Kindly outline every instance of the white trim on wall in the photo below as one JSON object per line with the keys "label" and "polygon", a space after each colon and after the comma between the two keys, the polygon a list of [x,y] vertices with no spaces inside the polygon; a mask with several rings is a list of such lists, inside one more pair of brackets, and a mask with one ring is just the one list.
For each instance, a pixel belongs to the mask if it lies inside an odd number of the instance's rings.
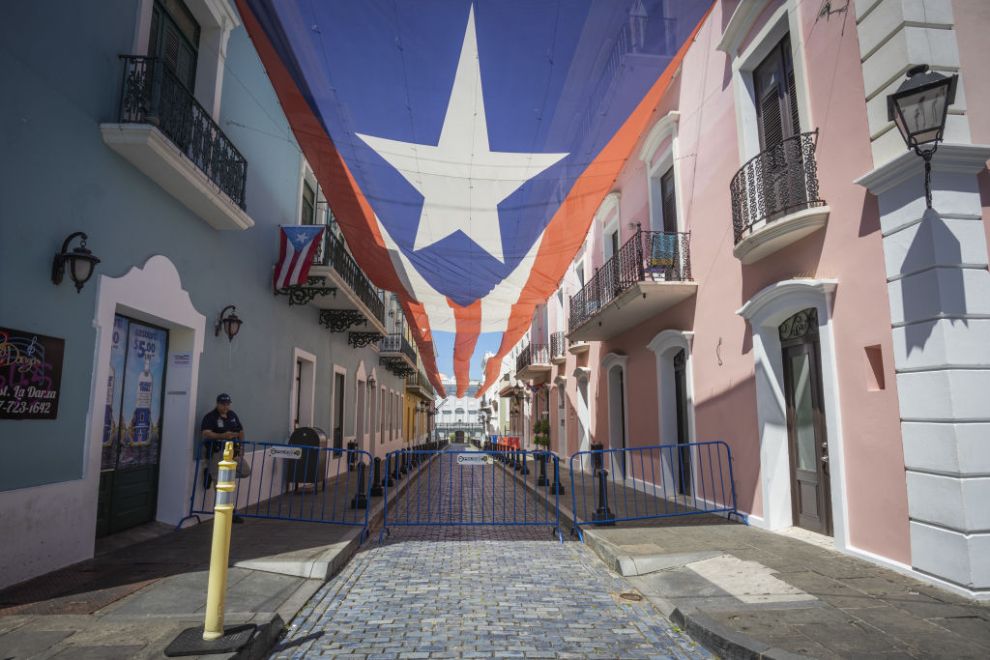
{"label": "white trim on wall", "polygon": [[760,433],[760,455],[763,516],[767,529],[776,530],[792,526],[791,484],[782,351],[779,335],[779,325],[798,311],[815,307],[819,321],[819,341],[824,409],[830,466],[831,505],[835,545],[845,551],[849,545],[848,509],[844,462],[844,452],[835,343],[833,335],[831,309],[837,280],[793,279],[768,286],[756,294],[736,312],[751,325],[757,397],[757,414]]}
{"label": "white trim on wall", "polygon": [[[762,12],[738,8],[729,22],[735,36],[719,46],[729,54],[732,64],[732,85],[735,102],[739,155],[741,165],[760,153],[759,134],[753,78],[751,74],[785,35],[790,35],[791,53],[793,62],[799,119],[802,130],[807,131],[814,127],[804,56],[804,40],[796,0],[786,0],[766,21],[742,53],[736,52],[742,37],[750,32],[754,22]],[[732,25],[738,13],[746,24]],[[745,2],[740,5],[766,4],[765,0],[754,1],[750,3]]]}
{"label": "white trim on wall", "polygon": [[[290,383],[290,393],[288,426],[290,435],[293,429],[295,401],[297,396],[296,387],[296,379],[298,375],[302,391],[299,395],[299,413],[300,427],[312,427],[314,422],[316,359],[316,355],[295,346],[292,351],[292,377]],[[303,366],[302,374],[296,374],[301,362]]]}
{"label": "white trim on wall", "polygon": [[[660,197],[660,177],[672,166],[674,173],[675,195],[677,211],[676,225],[679,231],[683,231],[684,206],[681,187],[681,168],[678,145],[678,130],[680,115],[679,111],[672,111],[656,122],[644,141],[639,157],[645,166],[649,214],[648,226],[644,229],[658,231],[662,230],[663,222],[661,217],[662,201]],[[660,148],[664,145],[669,137],[670,141],[660,153]]]}

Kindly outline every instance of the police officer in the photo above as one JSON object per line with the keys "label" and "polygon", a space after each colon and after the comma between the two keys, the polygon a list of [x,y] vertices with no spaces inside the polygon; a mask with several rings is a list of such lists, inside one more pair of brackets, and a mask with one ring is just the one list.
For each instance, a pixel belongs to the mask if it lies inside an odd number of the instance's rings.
{"label": "police officer", "polygon": [[[208,479],[205,486],[210,487],[210,481],[216,481],[218,470],[218,463],[222,459],[225,440],[231,440],[243,442],[244,436],[243,427],[237,415],[231,408],[232,398],[226,393],[221,393],[216,398],[216,408],[204,416],[201,423],[201,431],[203,439],[211,442],[203,442],[208,463]],[[234,459],[237,463],[236,474],[237,479],[249,476],[251,469],[249,464],[239,456],[242,448],[235,441],[234,450]],[[233,520],[236,524],[244,521],[242,517],[235,515]]]}

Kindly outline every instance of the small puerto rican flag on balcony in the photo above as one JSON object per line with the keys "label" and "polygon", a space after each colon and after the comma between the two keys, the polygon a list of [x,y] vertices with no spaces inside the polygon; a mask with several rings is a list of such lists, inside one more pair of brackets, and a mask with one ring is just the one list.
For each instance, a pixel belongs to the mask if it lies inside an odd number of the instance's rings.
{"label": "small puerto rican flag on balcony", "polygon": [[280,240],[279,257],[274,273],[273,285],[275,290],[306,284],[310,268],[316,253],[319,248],[325,227],[318,225],[302,225],[298,226],[280,226]]}

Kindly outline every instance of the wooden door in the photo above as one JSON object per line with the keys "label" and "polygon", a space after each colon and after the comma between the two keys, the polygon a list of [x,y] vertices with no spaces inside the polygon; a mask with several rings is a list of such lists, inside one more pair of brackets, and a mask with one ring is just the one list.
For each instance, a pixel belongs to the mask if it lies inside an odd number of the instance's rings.
{"label": "wooden door", "polygon": [[800,312],[780,326],[783,357],[791,483],[793,523],[797,526],[828,535],[832,534],[830,486],[828,466],[828,445],[823,409],[817,314],[813,308]]}
{"label": "wooden door", "polygon": [[688,410],[686,384],[686,352],[682,349],[675,354],[673,359],[674,375],[676,416],[678,452],[678,464],[676,468],[676,478],[678,486],[678,492],[683,495],[691,495],[692,473],[691,448],[687,446],[690,441],[688,426]]}

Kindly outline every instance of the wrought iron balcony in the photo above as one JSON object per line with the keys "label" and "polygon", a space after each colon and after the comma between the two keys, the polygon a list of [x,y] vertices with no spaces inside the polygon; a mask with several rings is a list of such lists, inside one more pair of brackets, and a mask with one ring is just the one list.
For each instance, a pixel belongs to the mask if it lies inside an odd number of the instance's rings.
{"label": "wrought iron balcony", "polygon": [[176,76],[157,58],[141,56],[120,56],[124,62],[123,83],[119,108],[119,120],[121,124],[137,123],[154,125],[211,181],[241,209],[245,208],[245,194],[247,161],[213,120],[210,114]]}
{"label": "wrought iron balcony", "polygon": [[396,357],[401,356],[406,358],[415,374],[415,366],[417,362],[417,355],[416,350],[408,340],[403,333],[390,333],[381,340],[379,344],[379,351],[384,356],[390,355]]}
{"label": "wrought iron balcony", "polygon": [[552,361],[562,360],[566,358],[566,340],[565,333],[562,331],[551,333],[550,340],[550,357]]}
{"label": "wrought iron balcony", "polygon": [[[314,258],[314,266],[331,266],[344,284],[350,289],[381,324],[385,323],[385,306],[384,301],[378,289],[373,285],[348,252],[342,240],[335,235],[328,225],[323,236],[323,240]],[[412,361],[415,363],[415,353]]]}
{"label": "wrought iron balcony", "polygon": [[[571,297],[568,329],[572,333],[600,313],[612,302],[625,292],[640,283],[670,283],[689,282],[691,278],[689,246],[690,233],[646,231],[639,228],[632,238],[619,248],[618,252],[603,265],[578,293]],[[688,291],[675,292],[668,305],[677,302],[687,295],[693,294],[694,286]],[[602,339],[608,337],[590,336],[571,336],[571,340],[586,339]],[[666,307],[655,307],[652,312],[657,313]]]}
{"label": "wrought iron balcony", "polygon": [[429,398],[435,398],[436,394],[434,389],[431,383],[422,370],[420,370],[406,377],[406,385],[407,389],[414,389],[418,388],[420,392]]}
{"label": "wrought iron balcony", "polygon": [[516,359],[516,374],[518,378],[525,380],[534,379],[541,380],[541,377],[548,375],[550,371],[549,356],[549,347],[545,344],[527,344],[518,355]]}
{"label": "wrought iron balcony", "polygon": [[796,212],[825,206],[825,202],[820,198],[815,155],[818,130],[788,138],[759,154],[746,163],[735,175],[730,184],[734,231],[736,244],[766,225]]}

